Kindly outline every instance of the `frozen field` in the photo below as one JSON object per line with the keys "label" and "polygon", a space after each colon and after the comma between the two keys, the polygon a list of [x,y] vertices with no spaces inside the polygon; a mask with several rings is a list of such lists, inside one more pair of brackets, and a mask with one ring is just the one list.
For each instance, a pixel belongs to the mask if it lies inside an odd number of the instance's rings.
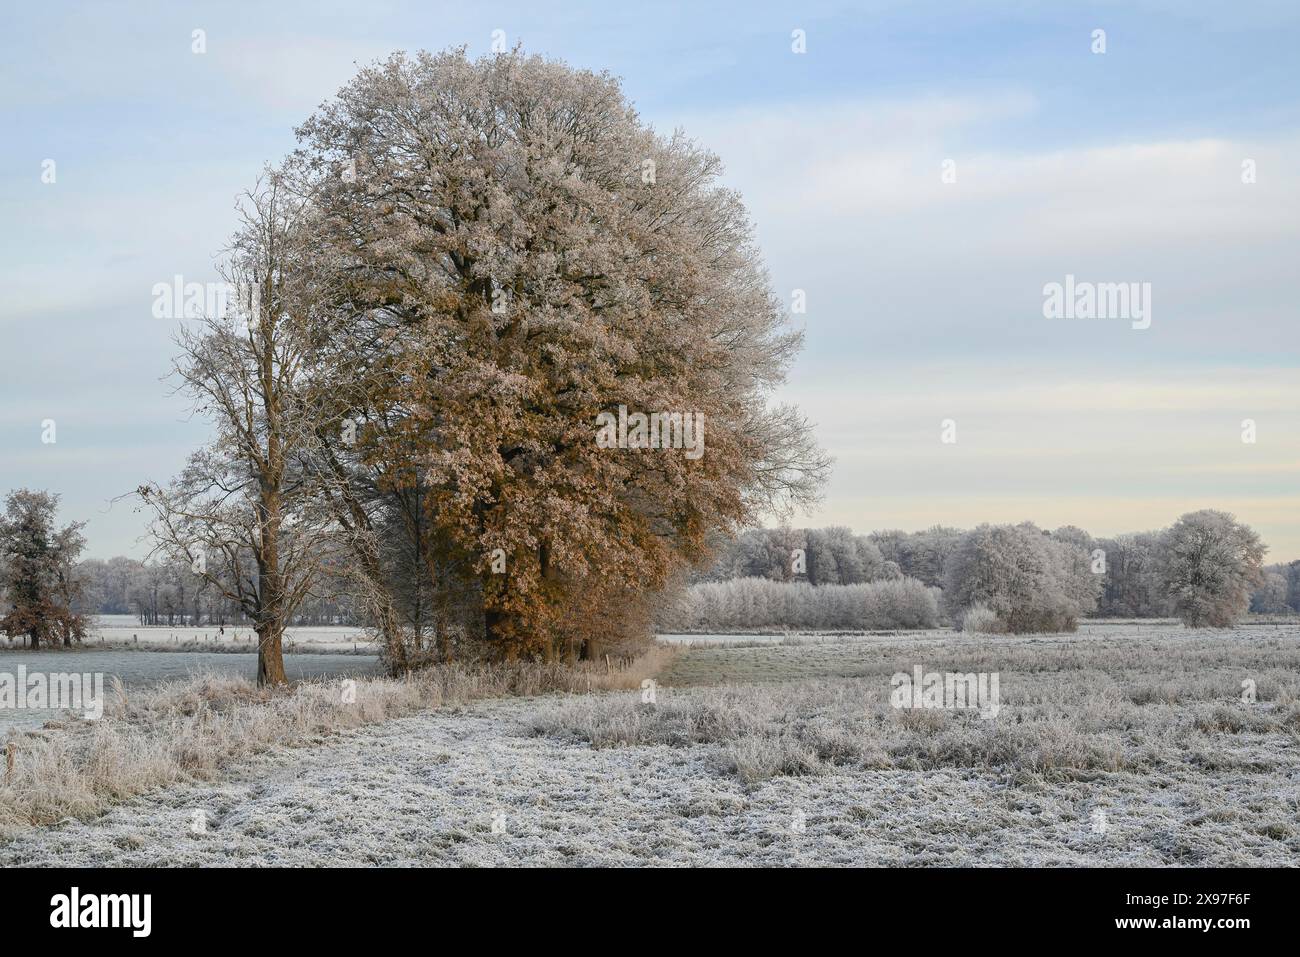
{"label": "frozen field", "polygon": [[[128,691],[207,670],[255,677],[256,671],[256,634],[248,626],[226,626],[224,636],[214,627],[142,626],[132,615],[97,616],[85,641],[72,649],[26,650],[16,641],[0,641],[0,673],[13,674],[20,663],[30,672],[104,673],[105,688],[110,674],[119,677]],[[294,627],[285,631],[286,672],[291,680],[328,675],[373,674],[377,669],[377,648],[359,627]],[[59,714],[53,710],[0,710],[0,735],[10,728],[35,728]]]}
{"label": "frozen field", "polygon": [[[134,651],[95,650],[92,644],[84,648],[68,651],[0,650],[0,673],[16,675],[19,664],[25,666],[27,672],[103,674],[105,693],[110,693],[109,676],[118,676],[128,692],[153,685],[167,679],[182,678],[200,671],[240,674],[252,679],[256,677],[256,655],[251,653]],[[291,680],[329,675],[353,675],[374,673],[379,668],[376,656],[304,653],[285,656],[285,671]],[[59,715],[55,710],[0,709],[0,738],[11,728],[34,728]]]}
{"label": "frozen field", "polygon": [[[85,644],[91,646],[102,641],[111,645],[139,645],[145,647],[174,648],[201,644],[236,649],[250,646],[256,639],[256,633],[246,624],[224,626],[224,635],[217,626],[207,625],[188,627],[162,625],[154,626],[141,626],[133,615],[102,615],[95,618]],[[285,631],[285,646],[287,651],[294,652],[306,646],[317,652],[354,651],[363,652],[372,645],[363,628],[352,626],[292,626]]]}
{"label": "frozen field", "polygon": [[[40,829],[0,847],[0,864],[288,865],[573,864],[1159,865],[1255,866],[1300,864],[1300,627],[1248,627],[1230,633],[1113,625],[1070,636],[987,639],[944,632],[687,648],[663,671],[655,705],[643,704],[640,691],[499,700],[412,716],[346,732],[310,748],[272,753],[232,768],[220,783],[169,787],[117,807],[96,821]],[[894,709],[889,704],[891,674],[916,667],[1000,674],[1002,710],[988,721],[966,711]],[[206,832],[191,830],[194,811],[206,811]],[[1242,697],[1242,681],[1253,682],[1254,701]]]}

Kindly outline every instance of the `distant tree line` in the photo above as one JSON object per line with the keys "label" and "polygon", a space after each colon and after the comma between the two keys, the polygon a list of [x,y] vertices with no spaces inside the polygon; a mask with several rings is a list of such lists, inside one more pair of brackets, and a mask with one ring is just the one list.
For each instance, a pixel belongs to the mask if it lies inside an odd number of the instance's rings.
{"label": "distant tree line", "polygon": [[[75,573],[81,585],[81,595],[77,607],[84,614],[134,616],[142,626],[248,625],[251,621],[236,602],[202,576],[196,574],[190,562],[143,560],[118,556],[109,559],[86,559],[76,564]],[[310,596],[296,609],[291,623],[299,625],[345,625],[358,623],[349,598],[340,588],[335,595]]]}
{"label": "distant tree line", "polygon": [[719,545],[715,561],[691,575],[691,582],[713,582],[744,578],[761,578],[777,581],[801,581],[813,585],[848,585],[901,577],[905,574],[918,578],[922,576],[900,570],[899,563],[887,561],[872,536],[856,534],[846,527],[832,527],[817,529],[797,529],[783,527],[750,529]]}
{"label": "distant tree line", "polygon": [[[1243,613],[1291,614],[1300,612],[1300,561],[1262,567],[1263,547],[1255,533],[1223,512],[1205,510],[1185,515],[1169,529],[1098,538],[1073,525],[1047,531],[1030,524],[989,526],[968,530],[938,526],[912,533],[893,529],[858,535],[845,527],[751,529],[721,546],[714,561],[691,578],[692,585],[754,578],[811,585],[847,585],[901,579],[944,590],[941,607],[958,627],[973,608],[980,628],[998,631],[1072,631],[1080,617],[1179,617],[1190,625],[1228,626]],[[700,591],[695,604],[704,606],[706,592]]]}
{"label": "distant tree line", "polygon": [[1277,563],[1265,566],[1263,583],[1252,593],[1250,611],[1260,614],[1279,615],[1300,613],[1300,560],[1289,563]]}
{"label": "distant tree line", "polygon": [[[1230,627],[1247,611],[1274,615],[1300,612],[1300,562],[1262,566],[1265,548],[1254,531],[1223,512],[1207,510],[1186,514],[1168,529],[1099,539],[1073,525],[1046,532],[1031,523],[980,526],[968,532],[939,526],[920,532],[884,531],[861,536],[844,527],[751,529],[722,544],[684,587],[659,592],[655,604],[638,594],[625,595],[623,613],[612,620],[571,610],[574,629],[610,647],[622,647],[653,626],[670,631],[731,631],[761,628],[858,629],[935,627],[945,620],[961,629],[998,633],[1071,631],[1081,617],[1179,617],[1189,626]],[[0,522],[0,632],[24,636],[33,647],[52,642],[70,644],[84,637],[90,614],[130,614],[143,625],[256,625],[228,577],[231,565],[201,568],[181,560],[142,561],[125,557],[78,560],[84,545],[80,523],[57,527],[57,495],[20,489],[8,495]],[[393,529],[376,555],[391,607],[416,634],[441,615],[437,581],[414,545],[420,539]],[[371,605],[359,600],[345,558],[324,557],[313,577],[314,589],[298,600],[288,621],[298,625],[371,624]]]}

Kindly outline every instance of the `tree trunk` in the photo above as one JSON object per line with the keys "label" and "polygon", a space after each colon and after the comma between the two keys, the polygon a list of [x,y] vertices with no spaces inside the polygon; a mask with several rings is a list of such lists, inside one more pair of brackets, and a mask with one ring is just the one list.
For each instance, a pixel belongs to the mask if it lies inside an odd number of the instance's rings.
{"label": "tree trunk", "polygon": [[504,626],[507,620],[507,615],[503,612],[493,609],[485,609],[484,614],[485,638],[494,647],[499,647],[504,641]]}
{"label": "tree trunk", "polygon": [[399,676],[411,671],[401,623],[395,610],[385,595],[376,599],[376,616],[378,625],[386,650],[387,666],[390,674]]}
{"label": "tree trunk", "polygon": [[273,625],[268,625],[259,630],[257,683],[258,687],[271,686],[287,685],[287,678],[285,673],[282,644],[282,630]]}

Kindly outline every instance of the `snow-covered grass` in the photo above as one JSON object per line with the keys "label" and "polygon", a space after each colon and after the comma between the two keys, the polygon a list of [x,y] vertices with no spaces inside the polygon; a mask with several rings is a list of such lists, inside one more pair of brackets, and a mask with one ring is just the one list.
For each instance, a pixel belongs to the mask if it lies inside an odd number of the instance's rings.
{"label": "snow-covered grass", "polygon": [[[824,774],[842,766],[862,771],[901,768],[930,771],[946,768],[993,770],[1010,775],[1026,772],[1062,780],[1088,778],[1105,771],[1158,772],[1193,762],[1223,768],[1248,764],[1288,745],[1300,731],[1299,677],[1289,675],[1266,685],[1274,700],[1246,704],[1233,696],[1233,686],[1208,678],[1182,683],[1117,683],[1101,673],[1070,676],[1040,673],[1027,677],[1003,675],[1000,716],[987,720],[974,711],[896,709],[889,705],[889,682],[878,677],[663,691],[653,707],[625,696],[584,699],[542,710],[532,721],[533,732],[586,742],[597,748],[661,745],[679,747],[712,746],[717,766],[750,782],[778,775]],[[1243,756],[1242,743],[1254,744],[1256,753]]]}
{"label": "snow-covered grass", "polygon": [[[109,863],[122,865],[747,864],[1233,866],[1296,865],[1300,860],[1300,627],[1203,632],[1111,624],[1068,636],[992,637],[942,632],[684,649],[662,669],[653,705],[645,701],[634,675],[627,690],[477,701],[342,730],[310,748],[265,751],[229,765],[210,780],[192,775],[111,809],[101,817],[27,832],[0,847],[0,865]],[[993,720],[953,711],[892,709],[889,676],[918,664],[927,670],[998,671],[1002,709]],[[207,828],[193,830],[194,812],[204,811]],[[1246,680],[1254,682],[1255,701],[1241,697]]]}
{"label": "snow-covered grass", "polygon": [[658,669],[672,651],[658,647],[623,668],[537,664],[439,666],[400,680],[376,677],[306,681],[284,691],[260,690],[244,678],[210,672],[129,695],[116,679],[103,717],[95,722],[79,720],[51,722],[38,731],[10,732],[6,741],[6,769],[0,783],[0,836],[63,819],[95,815],[113,803],[163,785],[185,780],[211,779],[228,763],[271,749],[319,743],[326,735],[426,709],[460,705],[481,698],[509,695],[534,696],[556,691],[574,692],[637,686],[645,675]]}

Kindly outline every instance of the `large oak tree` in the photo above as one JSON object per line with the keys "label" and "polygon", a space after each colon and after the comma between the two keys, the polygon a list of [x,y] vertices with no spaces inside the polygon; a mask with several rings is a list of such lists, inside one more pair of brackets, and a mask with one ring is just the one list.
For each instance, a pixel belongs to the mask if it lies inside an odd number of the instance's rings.
{"label": "large oak tree", "polygon": [[[574,613],[601,614],[663,586],[682,564],[702,558],[711,533],[736,528],[768,509],[808,503],[828,467],[800,413],[770,401],[800,343],[768,281],[741,198],[719,184],[721,160],[680,133],[662,137],[641,122],[614,78],[516,52],[473,61],[461,51],[393,57],[362,72],[300,128],[305,193],[316,207],[322,254],[338,272],[327,322],[340,396],[353,396],[335,415],[355,414],[363,432],[356,456],[391,483],[419,486],[426,534],[447,567],[467,569],[482,600],[485,632],[507,654],[556,650]],[[623,406],[638,413],[677,412],[704,416],[704,455],[679,449],[598,447],[597,416]]]}

